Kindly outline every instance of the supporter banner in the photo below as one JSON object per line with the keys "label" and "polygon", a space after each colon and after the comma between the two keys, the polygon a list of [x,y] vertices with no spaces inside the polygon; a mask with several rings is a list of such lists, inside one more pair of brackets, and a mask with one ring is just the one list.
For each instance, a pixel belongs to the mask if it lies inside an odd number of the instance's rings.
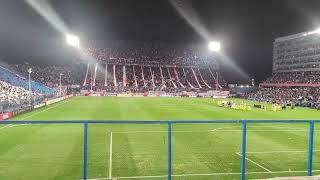
{"label": "supporter banner", "polygon": [[121,93],[116,95],[119,97],[131,97],[131,94],[123,93]]}
{"label": "supporter banner", "polygon": [[13,112],[8,112],[0,114],[0,120],[3,120],[11,118],[13,116]]}
{"label": "supporter banner", "polygon": [[258,86],[265,87],[320,87],[320,84],[316,84],[302,83],[262,83]]}
{"label": "supporter banner", "polygon": [[42,104],[35,105],[33,108],[35,109],[40,108],[46,105],[46,103],[40,103]]}
{"label": "supporter banner", "polygon": [[92,94],[89,94],[89,96],[102,96],[102,94],[96,93]]}
{"label": "supporter banner", "polygon": [[210,97],[217,98],[225,98],[229,97],[230,93],[229,91],[209,91],[207,92]]}
{"label": "supporter banner", "polygon": [[164,91],[149,91],[148,94],[148,96],[154,97],[157,96],[165,95],[167,93]]}
{"label": "supporter banner", "polygon": [[15,115],[28,111],[32,110],[32,107],[30,106],[26,107],[23,107],[18,110],[14,111],[13,115]]}
{"label": "supporter banner", "polygon": [[144,94],[142,93],[132,93],[132,97],[144,97]]}
{"label": "supporter banner", "polygon": [[80,93],[83,94],[89,93],[89,91],[87,90],[80,90]]}
{"label": "supporter banner", "polygon": [[68,99],[74,96],[72,95],[68,95],[63,97],[65,98],[63,99]]}
{"label": "supporter banner", "polygon": [[59,97],[61,98],[58,98],[50,100],[47,101],[46,104],[47,105],[53,104],[61,101],[64,100],[64,97]]}
{"label": "supporter banner", "polygon": [[113,96],[117,96],[117,94],[115,93],[105,93],[104,96],[111,96],[109,97]]}

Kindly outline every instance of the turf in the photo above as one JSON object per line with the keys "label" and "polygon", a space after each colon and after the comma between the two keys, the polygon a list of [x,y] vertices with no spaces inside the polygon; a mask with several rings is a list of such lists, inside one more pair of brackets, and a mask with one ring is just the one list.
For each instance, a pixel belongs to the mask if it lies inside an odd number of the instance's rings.
{"label": "turf", "polygon": [[[250,111],[234,110],[215,106],[211,99],[185,98],[141,98],[91,97],[77,97],[15,117],[14,120],[175,120],[254,119],[319,119],[320,115],[319,111],[304,108],[288,109],[283,111],[273,112],[269,107],[267,111],[256,109]],[[66,180],[82,178],[82,167],[83,125],[74,124],[74,125],[0,125],[0,179],[18,180],[23,179],[61,179]],[[112,132],[112,177],[123,179],[166,179],[167,169],[167,125],[94,125],[89,125],[88,174],[90,179],[108,178],[110,169],[109,163],[110,153],[110,137]],[[173,125],[173,179],[239,179],[241,154],[239,152],[241,148],[241,126],[237,124],[184,124],[182,125]],[[308,124],[258,124],[248,125],[247,140],[247,167],[248,179],[258,179],[270,177],[306,175],[307,166]],[[320,147],[318,125],[316,125],[315,131],[314,173],[319,174],[317,170],[320,170]],[[243,101],[234,98],[233,101]],[[244,101],[249,104],[254,102]]]}

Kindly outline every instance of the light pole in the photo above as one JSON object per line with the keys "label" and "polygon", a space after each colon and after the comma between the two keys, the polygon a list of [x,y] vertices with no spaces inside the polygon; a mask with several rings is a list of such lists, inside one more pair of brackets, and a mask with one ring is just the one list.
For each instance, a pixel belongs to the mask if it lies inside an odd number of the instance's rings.
{"label": "light pole", "polygon": [[29,93],[29,105],[31,105],[31,96],[32,92],[31,87],[31,78],[32,68],[29,68],[28,71],[28,75],[29,79],[28,79]]}
{"label": "light pole", "polygon": [[[219,52],[221,48],[221,46],[220,42],[216,41],[210,41],[208,44],[208,49],[213,52]],[[219,79],[218,72],[216,72],[216,81],[215,88],[216,92],[218,90],[218,86],[219,82],[218,81]]]}
{"label": "light pole", "polygon": [[61,73],[60,74],[59,83],[60,97],[62,94],[62,76],[65,74]]}

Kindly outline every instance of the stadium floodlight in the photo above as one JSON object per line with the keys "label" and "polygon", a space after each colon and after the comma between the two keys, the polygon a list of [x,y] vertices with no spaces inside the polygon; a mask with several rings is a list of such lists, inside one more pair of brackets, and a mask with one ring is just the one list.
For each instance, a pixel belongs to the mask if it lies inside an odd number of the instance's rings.
{"label": "stadium floodlight", "polygon": [[318,34],[320,34],[320,28],[319,28],[314,31],[314,32]]}
{"label": "stadium floodlight", "polygon": [[208,45],[208,47],[210,51],[219,52],[221,48],[220,42],[214,41],[210,41]]}
{"label": "stadium floodlight", "polygon": [[78,36],[71,34],[67,34],[66,36],[66,40],[67,44],[73,47],[78,48],[80,47],[80,41]]}

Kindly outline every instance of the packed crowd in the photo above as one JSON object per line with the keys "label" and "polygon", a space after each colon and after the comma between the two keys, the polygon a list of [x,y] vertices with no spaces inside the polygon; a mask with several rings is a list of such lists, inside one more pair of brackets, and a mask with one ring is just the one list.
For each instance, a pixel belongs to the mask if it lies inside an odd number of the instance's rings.
{"label": "packed crowd", "polygon": [[[10,68],[6,68],[2,66],[0,66],[0,80],[1,80],[10,84],[14,86],[21,87],[25,89],[29,89],[29,83],[28,76],[24,76],[18,72],[14,71]],[[54,90],[37,81],[31,80],[30,83],[31,86],[30,87],[32,92],[47,94],[54,93]]]}
{"label": "packed crowd", "polygon": [[[178,91],[204,90],[213,89],[220,89],[227,86],[223,78],[217,79],[217,72],[210,68],[181,67],[156,66],[126,65],[109,65],[97,66],[97,68],[93,65],[88,67],[87,73],[85,76],[84,86],[88,89],[92,88],[95,89],[105,89],[109,91],[151,91],[149,90],[158,91],[167,91],[171,92]],[[94,84],[93,88],[90,84]]]}
{"label": "packed crowd", "polygon": [[309,106],[309,107],[313,106],[313,104],[320,102],[320,92],[318,88],[310,87],[303,87],[285,88],[272,87],[268,88],[259,88],[258,92],[248,94],[248,98],[254,100],[271,102],[288,103],[293,103],[300,106]]}
{"label": "packed crowd", "polygon": [[10,84],[6,82],[2,81],[0,81],[0,110],[5,109],[6,109],[11,106],[24,104],[29,103],[29,100],[32,100],[39,97],[39,95],[35,93],[33,93],[21,87],[13,86]]}
{"label": "packed crowd", "polygon": [[214,54],[202,51],[195,47],[188,47],[180,45],[174,45],[166,43],[156,43],[138,42],[118,41],[114,41],[116,42],[109,43],[106,48],[99,48],[93,47],[85,49],[85,54],[93,57],[102,63],[119,64],[119,63],[126,64],[153,65],[167,65],[190,66],[197,66],[216,65],[216,59],[214,56]]}
{"label": "packed crowd", "polygon": [[[0,63],[0,77],[1,85],[0,100],[2,108],[5,106],[24,104],[29,103],[30,99],[37,99],[49,94],[59,93],[61,81],[62,91],[68,91],[65,87],[73,85],[79,89],[105,90],[109,92],[123,92],[127,91],[134,92],[159,91],[175,92],[188,91],[199,91],[213,89],[220,89],[227,86],[221,75],[217,80],[217,71],[218,67],[216,59],[212,53],[199,51],[199,49],[182,45],[172,45],[164,43],[152,43],[138,42],[116,41],[111,43],[105,48],[89,48],[85,50],[85,55],[94,57],[96,62],[90,64],[86,61],[79,60],[77,64],[59,65],[32,65],[28,63],[23,64],[9,65]],[[28,69],[32,69],[31,76],[31,90],[29,92]]]}
{"label": "packed crowd", "polygon": [[25,77],[28,77],[28,69],[32,69],[31,78],[32,80],[38,82],[42,83],[49,87],[54,88],[55,88],[59,87],[60,83],[60,74],[61,76],[61,84],[67,85],[71,85],[76,84],[81,81],[80,80],[81,76],[81,74],[77,73],[82,71],[76,69],[76,68],[80,68],[76,65],[72,66],[70,65],[50,66],[46,65],[40,66],[25,64],[17,64],[12,66],[12,69],[19,73],[20,74]]}
{"label": "packed crowd", "polygon": [[61,79],[61,84],[63,87],[73,85],[82,86],[83,89],[104,90],[115,92],[128,91],[137,92],[154,90],[171,91],[169,92],[182,91],[217,89],[221,89],[227,87],[227,84],[221,76],[217,79],[218,73],[215,69],[200,67],[186,67],[164,66],[125,65],[99,64],[79,64],[71,66],[38,66],[26,64],[21,64],[12,66],[12,68],[27,78],[28,74],[27,69],[32,68],[31,78],[33,81],[40,82],[49,87],[59,89],[60,83],[60,74],[62,74]]}
{"label": "packed crowd", "polygon": [[[308,71],[306,72],[296,72],[276,73],[261,84],[259,85],[261,86],[257,92],[253,93],[249,93],[247,97],[251,99],[262,101],[267,101],[272,102],[277,101],[282,103],[291,102],[297,105],[314,107],[320,103],[320,94],[319,87],[313,87],[310,85],[319,84],[320,80],[319,78],[320,72],[314,71]],[[288,86],[284,84],[291,84],[291,87],[286,87]],[[277,84],[277,88],[276,86],[272,84]],[[299,84],[293,84],[298,82]],[[267,86],[265,85],[270,84]],[[280,85],[283,84],[283,86]]]}
{"label": "packed crowd", "polygon": [[312,84],[316,84],[320,83],[320,77],[319,79],[320,73],[320,71],[308,71],[306,72],[295,72],[277,73],[275,74],[271,77],[267,79],[264,83],[303,83]]}

